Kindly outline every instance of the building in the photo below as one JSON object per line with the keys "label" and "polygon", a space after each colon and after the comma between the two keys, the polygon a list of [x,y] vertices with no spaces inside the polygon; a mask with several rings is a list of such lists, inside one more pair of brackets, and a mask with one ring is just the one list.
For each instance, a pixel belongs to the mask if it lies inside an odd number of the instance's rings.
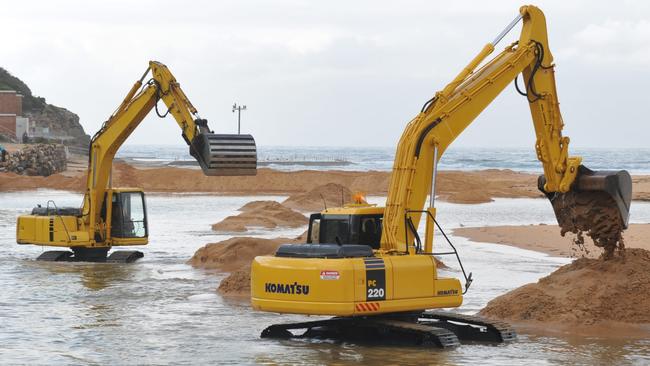
{"label": "building", "polygon": [[9,90],[0,90],[0,134],[21,141],[25,133],[29,134],[29,122],[28,118],[22,116],[22,104],[23,96],[15,91]]}

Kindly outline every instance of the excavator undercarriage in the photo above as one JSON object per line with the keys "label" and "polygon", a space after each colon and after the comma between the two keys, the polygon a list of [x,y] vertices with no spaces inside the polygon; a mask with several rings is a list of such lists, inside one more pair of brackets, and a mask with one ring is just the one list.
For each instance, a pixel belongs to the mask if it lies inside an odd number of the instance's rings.
{"label": "excavator undercarriage", "polygon": [[37,257],[36,261],[65,262],[82,262],[131,263],[143,257],[145,255],[140,251],[129,251],[125,250],[113,251],[109,256],[108,252],[110,248],[86,248],[82,247],[76,248],[72,247],[71,251],[65,250],[60,250],[46,251]]}
{"label": "excavator undercarriage", "polygon": [[[271,325],[262,331],[261,338],[293,339],[297,338],[326,339],[377,344],[393,344],[436,347],[445,348],[458,346],[462,343],[475,342],[500,343],[515,341],[517,337],[515,331],[506,323],[488,320],[480,317],[459,314],[443,311],[426,311],[419,313],[395,313],[375,316],[359,317],[337,317],[329,319],[306,322]],[[293,332],[304,331],[298,334]]]}

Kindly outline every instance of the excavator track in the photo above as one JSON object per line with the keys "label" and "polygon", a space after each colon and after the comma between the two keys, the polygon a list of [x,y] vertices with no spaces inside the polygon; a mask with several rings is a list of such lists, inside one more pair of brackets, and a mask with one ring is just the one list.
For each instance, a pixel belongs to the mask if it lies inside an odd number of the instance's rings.
{"label": "excavator track", "polygon": [[[325,320],[271,325],[262,331],[261,337],[286,339],[297,338],[330,339],[345,341],[354,341],[362,343],[401,344],[446,348],[459,346],[463,342],[480,342],[499,343],[510,342],[516,340],[516,333],[508,324],[501,322],[492,322],[480,317],[464,315],[438,311],[427,311],[420,314],[394,314],[366,317],[337,317]],[[299,335],[291,331],[302,331]]]}
{"label": "excavator track", "polygon": [[104,249],[97,249],[93,248],[89,249],[79,248],[75,248],[73,251],[59,250],[43,252],[36,260],[38,261],[61,262],[86,262],[105,263],[132,263],[145,256],[141,251],[115,251],[108,255],[108,248]]}
{"label": "excavator track", "polygon": [[516,340],[517,336],[515,330],[508,324],[504,322],[488,320],[482,317],[451,313],[443,311],[425,311],[420,316],[420,323],[431,323],[438,327],[448,329],[455,333],[462,341],[474,341],[496,343],[512,342]]}

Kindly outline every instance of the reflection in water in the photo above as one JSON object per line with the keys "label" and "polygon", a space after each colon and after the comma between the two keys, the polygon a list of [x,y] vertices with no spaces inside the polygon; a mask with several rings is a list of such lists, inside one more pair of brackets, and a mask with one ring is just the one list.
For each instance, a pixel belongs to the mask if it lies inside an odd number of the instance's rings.
{"label": "reflection in water", "polygon": [[99,263],[77,262],[47,262],[35,261],[29,265],[49,271],[53,274],[58,275],[64,274],[71,275],[76,275],[84,286],[90,290],[101,290],[115,283],[127,281],[133,278],[133,274],[138,271],[137,264]]}
{"label": "reflection in water", "polygon": [[[224,218],[253,198],[188,195],[148,195],[150,244],[142,249],[146,257],[134,264],[53,263],[34,261],[43,249],[32,246],[16,246],[15,241],[15,219],[18,214],[54,196],[59,206],[79,204],[79,195],[44,191],[25,193],[0,193],[0,292],[0,363],[15,364],[219,364],[249,364],[253,363],[326,365],[331,364],[479,364],[484,365],[579,364],[650,364],[650,342],[646,339],[621,339],[617,340],[522,334],[516,344],[494,346],[474,344],[448,350],[408,347],[373,347],[348,343],[300,340],[281,341],[258,338],[262,329],[271,324],[312,319],[300,316],[253,312],[246,301],[224,301],[215,291],[224,276],[193,269],[184,263],[201,245],[229,238],[210,231],[210,225]],[[467,268],[474,272],[475,281],[460,311],[475,312],[494,296],[525,283],[535,281],[567,261],[507,247],[471,244],[460,238],[453,238]],[[439,203],[440,224],[451,227],[460,225],[500,224],[552,222],[554,218],[547,202],[540,200],[498,200],[491,204],[467,206]],[[261,232],[264,237],[298,236],[304,229]],[[650,218],[650,204],[634,203],[635,218]],[[179,226],[178,217],[192,217]],[[263,197],[282,201],[284,197]]]}

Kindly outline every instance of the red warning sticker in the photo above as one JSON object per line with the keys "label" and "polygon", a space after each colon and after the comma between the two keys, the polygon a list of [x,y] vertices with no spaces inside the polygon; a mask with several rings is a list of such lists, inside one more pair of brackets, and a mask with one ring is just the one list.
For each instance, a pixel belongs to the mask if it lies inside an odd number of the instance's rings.
{"label": "red warning sticker", "polygon": [[320,276],[321,280],[338,280],[340,276],[338,271],[330,270],[324,270],[320,272]]}

